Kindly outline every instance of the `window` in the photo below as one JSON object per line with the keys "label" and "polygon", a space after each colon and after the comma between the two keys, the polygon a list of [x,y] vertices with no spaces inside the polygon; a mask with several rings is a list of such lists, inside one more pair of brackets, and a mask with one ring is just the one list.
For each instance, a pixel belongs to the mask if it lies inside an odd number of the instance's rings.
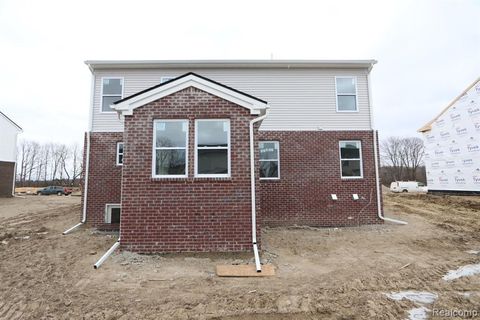
{"label": "window", "polygon": [[205,120],[196,120],[196,132],[195,139],[196,143],[195,170],[195,176],[204,177],[230,177],[230,120],[220,119],[207,119]]}
{"label": "window", "polygon": [[120,223],[121,208],[121,204],[106,204],[105,209],[105,223],[113,224],[117,224]]}
{"label": "window", "polygon": [[341,173],[341,178],[362,178],[363,176],[362,166],[361,141],[340,141],[340,151]]}
{"label": "window", "polygon": [[356,77],[336,77],[336,86],[337,108],[337,112],[357,112],[358,110],[357,104],[356,81]]}
{"label": "window", "polygon": [[260,157],[260,179],[279,179],[279,172],[280,168],[279,163],[279,141],[264,141],[259,143]]}
{"label": "window", "polygon": [[118,142],[117,145],[116,160],[116,164],[119,165],[123,165],[124,147],[124,143],[122,142]]}
{"label": "window", "polygon": [[161,81],[160,82],[162,83],[167,82],[175,78],[176,77],[170,76],[163,76],[165,77],[161,77]]}
{"label": "window", "polygon": [[155,120],[154,125],[154,143],[153,158],[153,177],[187,177],[188,149],[188,120]]}
{"label": "window", "polygon": [[102,78],[101,111],[104,112],[111,112],[113,111],[110,105],[117,101],[122,99],[123,95],[123,78]]}

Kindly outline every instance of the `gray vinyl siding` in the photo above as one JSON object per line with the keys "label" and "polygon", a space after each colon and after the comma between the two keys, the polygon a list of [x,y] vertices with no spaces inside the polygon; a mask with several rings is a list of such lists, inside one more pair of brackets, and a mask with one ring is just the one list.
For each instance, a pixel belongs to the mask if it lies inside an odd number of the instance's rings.
{"label": "gray vinyl siding", "polygon": [[[116,113],[101,113],[101,77],[124,77],[124,97],[135,93],[160,83],[162,77],[179,76],[190,71],[267,101],[271,108],[268,118],[264,120],[261,126],[261,130],[366,130],[371,129],[370,109],[367,78],[367,69],[210,69],[129,69],[101,70],[95,72],[94,103],[94,109],[92,115],[92,131],[123,131],[123,125]],[[357,76],[357,97],[359,112],[353,113],[340,113],[336,111],[335,76]]]}

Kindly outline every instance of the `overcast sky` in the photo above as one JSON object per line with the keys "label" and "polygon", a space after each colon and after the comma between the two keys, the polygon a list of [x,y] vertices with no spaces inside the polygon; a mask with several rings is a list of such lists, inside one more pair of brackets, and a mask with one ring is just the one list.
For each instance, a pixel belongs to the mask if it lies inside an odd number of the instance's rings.
{"label": "overcast sky", "polygon": [[83,132],[87,129],[90,88],[90,73],[83,61],[90,59],[270,59],[273,54],[273,59],[375,59],[379,61],[372,71],[373,97],[376,126],[382,138],[392,135],[415,136],[417,129],[434,116],[480,75],[480,1],[300,1],[262,1],[258,0],[226,1],[141,1],[108,1],[0,0],[0,109],[25,129],[21,138],[65,143],[82,142]]}

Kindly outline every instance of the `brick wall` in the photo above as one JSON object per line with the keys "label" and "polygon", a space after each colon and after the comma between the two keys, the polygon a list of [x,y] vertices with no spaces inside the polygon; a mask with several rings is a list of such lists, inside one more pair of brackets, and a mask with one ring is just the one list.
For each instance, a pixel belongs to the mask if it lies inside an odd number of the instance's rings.
{"label": "brick wall", "polygon": [[[249,121],[255,117],[250,114],[249,110],[194,88],[188,88],[136,109],[132,116],[126,116],[124,133],[125,147],[122,188],[121,247],[127,250],[145,253],[158,252],[191,251],[252,251],[251,228],[249,138]],[[194,178],[194,119],[229,118],[231,131],[231,178]],[[153,123],[154,119],[189,119],[188,178],[164,179],[152,178],[152,157]]]}
{"label": "brick wall", "polygon": [[[118,230],[119,224],[105,224],[105,204],[117,204],[121,203],[121,190],[122,166],[116,166],[116,152],[117,142],[123,142],[123,133],[105,132],[92,132],[90,135],[90,158],[89,173],[87,207],[87,224],[102,230]],[[86,139],[85,137],[84,150],[84,169],[86,160]],[[82,206],[83,204],[83,196],[82,198]]]}
{"label": "brick wall", "polygon": [[[259,131],[259,140],[280,141],[280,180],[261,180],[261,205],[263,224],[268,226],[291,225],[295,224],[317,226],[350,226],[362,224],[370,224],[383,222],[377,216],[377,209],[374,158],[372,131]],[[363,179],[341,179],[339,152],[339,140],[360,140],[362,145],[363,173]],[[361,199],[356,201],[352,199],[352,193],[357,193]],[[331,194],[337,194],[338,201],[331,200]]]}
{"label": "brick wall", "polygon": [[15,162],[10,162],[0,161],[0,197],[11,197],[12,193],[13,181],[15,173]]}

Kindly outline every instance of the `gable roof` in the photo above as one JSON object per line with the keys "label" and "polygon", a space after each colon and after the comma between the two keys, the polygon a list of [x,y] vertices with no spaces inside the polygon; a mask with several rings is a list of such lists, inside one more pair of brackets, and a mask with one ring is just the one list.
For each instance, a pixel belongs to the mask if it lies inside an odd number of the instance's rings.
{"label": "gable roof", "polygon": [[429,131],[432,129],[432,124],[440,117],[446,112],[463,96],[479,82],[480,82],[480,77],[479,77],[471,84],[459,95],[452,101],[434,118],[419,129],[416,131],[420,132],[424,132]]}
{"label": "gable roof", "polygon": [[134,109],[189,87],[194,87],[201,90],[246,108],[249,109],[251,114],[259,114],[268,107],[268,103],[263,100],[215,81],[191,72],[183,75],[126,97],[113,103],[111,107],[118,112],[121,116],[132,115]]}
{"label": "gable roof", "polygon": [[23,129],[7,116],[2,112],[0,110],[0,115],[2,116],[15,127],[18,131],[22,132],[23,130]]}

